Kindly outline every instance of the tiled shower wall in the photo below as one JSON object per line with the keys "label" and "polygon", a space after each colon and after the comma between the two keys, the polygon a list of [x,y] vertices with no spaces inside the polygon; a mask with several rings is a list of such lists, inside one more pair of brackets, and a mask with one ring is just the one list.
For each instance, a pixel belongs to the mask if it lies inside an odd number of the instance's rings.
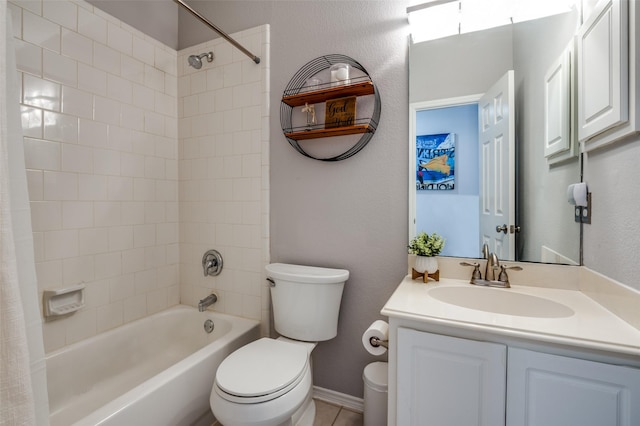
{"label": "tiled shower wall", "polygon": [[[213,309],[231,314],[261,320],[264,334],[268,333],[269,303],[268,288],[265,284],[264,266],[269,260],[268,178],[269,174],[268,142],[269,138],[268,74],[269,70],[269,26],[262,26],[234,34],[235,38],[250,51],[261,58],[260,64],[256,64],[225,41],[218,39],[182,50],[178,55],[179,172],[180,240],[180,274],[182,303],[194,304],[213,290],[218,294],[219,300]],[[204,277],[201,257],[209,249],[217,249],[225,259],[223,273],[216,277]],[[215,60],[210,64],[204,59],[202,69],[197,70],[187,65],[188,55],[210,52],[214,52]]]}
{"label": "tiled shower wall", "polygon": [[[179,303],[194,304],[198,286],[188,282],[182,292],[179,283],[191,275],[189,271],[180,272],[181,258],[191,260],[190,253],[196,251],[192,245],[180,245],[181,229],[190,244],[187,225],[179,226],[180,213],[189,221],[191,205],[179,207],[178,134],[178,104],[182,112],[183,96],[178,103],[178,53],[83,1],[16,1],[8,3],[12,14],[18,66],[26,161],[40,298],[43,290],[67,287],[82,283],[86,285],[86,307],[72,316],[43,323],[45,350],[48,352]],[[241,276],[250,260],[241,260],[238,268],[234,267],[236,248],[240,256],[251,256],[255,236],[244,229],[224,239],[224,230],[217,231],[215,240],[200,240],[224,253],[227,268],[221,277],[203,282],[203,286],[220,287],[225,275]],[[259,173],[251,182],[235,181],[230,189],[221,182],[216,190],[231,190],[233,199],[258,201],[260,222],[264,219],[263,191],[268,190],[262,178],[263,162],[259,145]],[[252,287],[238,287],[227,302],[223,296],[218,309],[260,318],[264,302],[240,297],[240,305],[235,304],[235,294],[262,295]],[[207,121],[206,132],[201,129],[189,133],[201,137],[227,132],[222,120],[221,131]],[[261,108],[259,113],[242,109],[243,120],[257,116],[257,128],[262,129]],[[260,262],[268,257],[260,251],[265,236],[259,221],[257,238]],[[231,132],[230,150],[234,148],[240,135]],[[214,195],[212,189],[201,194],[209,202]],[[218,156],[225,151],[215,143]],[[190,256],[180,255],[183,247]],[[191,200],[191,193],[180,197]],[[236,58],[231,53],[229,66]],[[260,76],[267,72],[262,66]]]}

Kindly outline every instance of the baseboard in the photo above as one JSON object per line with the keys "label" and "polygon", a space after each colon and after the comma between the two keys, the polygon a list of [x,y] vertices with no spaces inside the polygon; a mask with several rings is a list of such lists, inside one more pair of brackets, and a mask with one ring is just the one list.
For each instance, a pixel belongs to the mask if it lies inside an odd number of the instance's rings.
{"label": "baseboard", "polygon": [[353,411],[362,413],[364,409],[364,403],[363,399],[328,389],[315,386],[313,388],[313,397],[326,402],[345,407]]}

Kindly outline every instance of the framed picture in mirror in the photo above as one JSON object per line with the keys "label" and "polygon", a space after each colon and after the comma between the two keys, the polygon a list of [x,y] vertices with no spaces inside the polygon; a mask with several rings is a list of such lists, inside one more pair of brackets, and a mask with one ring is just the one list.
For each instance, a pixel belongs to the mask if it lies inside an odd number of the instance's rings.
{"label": "framed picture in mirror", "polygon": [[455,133],[442,133],[438,134],[420,135],[416,136],[416,190],[453,190],[455,187]]}

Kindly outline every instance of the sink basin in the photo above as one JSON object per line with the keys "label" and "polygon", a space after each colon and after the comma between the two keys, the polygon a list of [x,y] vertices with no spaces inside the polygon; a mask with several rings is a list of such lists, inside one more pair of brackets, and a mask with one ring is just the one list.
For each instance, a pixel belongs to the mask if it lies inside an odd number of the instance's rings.
{"label": "sink basin", "polygon": [[518,316],[544,318],[559,318],[572,316],[574,312],[571,308],[551,300],[531,295],[514,292],[508,289],[497,289],[485,287],[475,287],[471,285],[467,287],[436,287],[429,290],[429,295],[438,300],[450,304],[471,309],[494,313]]}

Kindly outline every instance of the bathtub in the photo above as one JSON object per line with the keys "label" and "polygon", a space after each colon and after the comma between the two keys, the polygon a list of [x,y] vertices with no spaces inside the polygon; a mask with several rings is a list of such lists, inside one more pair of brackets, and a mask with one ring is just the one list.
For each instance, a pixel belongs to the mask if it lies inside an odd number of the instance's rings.
{"label": "bathtub", "polygon": [[[168,426],[185,425],[210,425],[213,419],[209,405],[209,398],[216,370],[221,361],[234,350],[260,337],[259,322],[212,312],[198,312],[195,308],[179,305],[145,318],[130,323],[48,354],[46,359],[51,426],[84,425],[115,425],[119,426],[138,425]],[[215,326],[211,334],[204,332],[205,319],[212,319]]]}

